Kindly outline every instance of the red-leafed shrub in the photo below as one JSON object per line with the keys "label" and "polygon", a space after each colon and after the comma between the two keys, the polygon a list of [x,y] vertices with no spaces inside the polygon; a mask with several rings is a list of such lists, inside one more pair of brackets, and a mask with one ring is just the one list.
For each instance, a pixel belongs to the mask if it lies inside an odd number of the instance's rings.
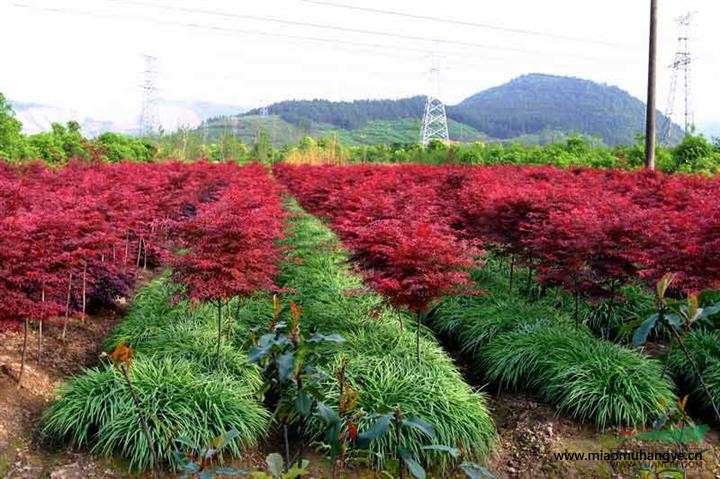
{"label": "red-leafed shrub", "polygon": [[89,310],[113,305],[117,296],[126,295],[135,278],[137,270],[170,262],[179,246],[192,247],[193,239],[199,243],[185,258],[212,272],[215,276],[192,275],[191,292],[203,287],[216,290],[222,282],[225,294],[247,294],[250,290],[271,288],[278,254],[273,242],[279,234],[282,217],[277,189],[260,166],[240,167],[236,165],[198,162],[193,164],[170,163],[154,164],[123,163],[112,165],[71,163],[64,169],[48,170],[38,164],[0,168],[0,310],[1,325],[24,324],[27,332],[28,320],[40,323],[52,316],[84,316]]}

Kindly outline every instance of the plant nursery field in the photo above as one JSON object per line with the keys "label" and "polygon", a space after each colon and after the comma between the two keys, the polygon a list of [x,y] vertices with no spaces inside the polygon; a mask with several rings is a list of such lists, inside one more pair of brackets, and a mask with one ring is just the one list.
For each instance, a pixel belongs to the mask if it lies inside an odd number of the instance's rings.
{"label": "plant nursery field", "polygon": [[[214,163],[96,164],[72,163],[61,169],[0,164],[0,477],[472,477],[719,477],[720,366],[720,180],[685,175],[533,166],[437,166],[407,165],[308,166]],[[653,457],[611,455],[625,451],[652,453]]]}

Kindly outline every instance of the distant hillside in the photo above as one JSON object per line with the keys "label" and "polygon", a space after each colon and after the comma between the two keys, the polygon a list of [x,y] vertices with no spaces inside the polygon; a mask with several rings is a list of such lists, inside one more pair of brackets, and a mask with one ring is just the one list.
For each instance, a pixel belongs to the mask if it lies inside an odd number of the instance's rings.
{"label": "distant hillside", "polygon": [[[645,115],[645,104],[619,88],[581,79],[538,74],[532,74],[519,77],[503,85],[480,92],[464,100],[459,104],[448,109],[448,114],[457,121],[465,123],[495,138],[504,139],[551,130],[580,133],[601,138],[605,143],[612,145],[632,143],[636,134],[644,131]],[[677,126],[672,133],[674,140],[682,139],[682,132]],[[658,125],[664,124],[666,118],[659,112]]]}
{"label": "distant hillside", "polygon": [[[634,143],[636,135],[644,132],[645,104],[619,88],[576,78],[529,73],[507,83],[478,93],[447,109],[450,125],[450,140],[468,142],[480,139],[494,141],[533,143],[544,143],[562,139],[572,134],[598,138],[608,145],[629,144]],[[297,100],[280,102],[267,106],[269,118],[275,118],[273,138],[276,144],[294,143],[303,136],[309,135],[314,137],[335,134],[343,141],[352,144],[370,144],[404,142],[412,143],[417,142],[425,97],[416,96],[397,100],[361,100],[349,102],[333,102],[326,100]],[[246,134],[237,134],[244,139],[253,138],[257,131],[252,125],[258,122],[260,108],[237,116],[215,118],[207,122],[211,129],[228,131],[229,127]],[[674,124],[671,134],[671,143],[682,139],[682,130]],[[659,112],[658,125],[665,125],[665,117]]]}
{"label": "distant hillside", "polygon": [[[342,129],[330,123],[316,123],[305,119],[296,126],[277,115],[260,116],[248,114],[240,116],[215,118],[207,121],[207,130],[210,140],[217,140],[222,134],[231,135],[248,144],[254,141],[259,130],[263,129],[276,147],[297,143],[305,136],[318,137],[334,137],[344,145],[403,144],[417,143],[420,130],[420,121],[419,117],[394,120],[371,120],[361,127],[353,129]],[[449,119],[450,137],[462,142],[485,141],[487,136],[464,124]]]}
{"label": "distant hillside", "polygon": [[[423,112],[425,97],[417,96],[409,98],[396,100],[358,100],[350,102],[333,102],[326,100],[299,100],[285,101],[267,106],[269,114],[277,115],[287,122],[296,125],[300,125],[304,122],[323,123],[333,125],[341,129],[352,130],[366,125],[369,121],[380,120],[394,120],[408,118],[418,118]],[[253,109],[245,114],[250,115],[256,115],[260,114],[260,109]]]}

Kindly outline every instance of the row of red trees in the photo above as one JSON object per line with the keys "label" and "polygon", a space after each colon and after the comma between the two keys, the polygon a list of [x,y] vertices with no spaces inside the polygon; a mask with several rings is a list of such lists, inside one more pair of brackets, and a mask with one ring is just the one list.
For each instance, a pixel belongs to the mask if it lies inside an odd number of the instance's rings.
{"label": "row of red trees", "polygon": [[[418,264],[417,259],[403,249],[406,241],[423,250],[423,262],[445,266],[456,275],[454,267],[467,263],[467,258],[477,254],[468,247],[477,244],[509,254],[512,263],[532,267],[541,283],[561,286],[581,297],[599,298],[614,295],[617,285],[639,277],[653,284],[666,272],[676,273],[678,293],[720,288],[720,258],[716,253],[720,240],[720,180],[687,176],[672,176],[654,172],[625,172],[605,170],[505,166],[472,168],[407,165],[338,167],[326,166],[276,167],[276,173],[307,209],[330,219],[380,292],[385,292],[381,283],[372,280],[379,275],[394,285],[408,277],[408,263]],[[398,294],[390,290],[389,298],[412,307],[415,300],[434,296],[424,292],[416,298],[397,300]],[[372,245],[381,245],[383,255],[393,261],[378,261]],[[395,221],[395,236],[388,237],[384,225],[389,220]],[[420,242],[419,223],[433,233]],[[433,241],[438,240],[454,251],[447,252]],[[454,255],[458,265],[448,261],[446,254]],[[421,283],[431,278],[419,272]],[[414,287],[407,287],[404,294],[412,294]],[[441,284],[450,285],[455,281],[444,279]],[[428,281],[428,291],[435,291]]]}
{"label": "row of red trees", "polygon": [[[229,164],[200,164],[165,163],[152,165],[129,163],[110,165],[72,163],[62,170],[50,170],[36,164],[20,168],[0,164],[0,322],[0,328],[27,326],[29,320],[41,323],[52,316],[83,317],[91,307],[100,307],[127,293],[139,268],[170,262],[191,272],[185,275],[191,290],[207,279],[208,271],[220,264],[233,263],[237,269],[245,266],[237,261],[239,251],[274,250],[273,246],[266,243],[268,237],[280,235],[277,211],[258,206],[257,201],[279,205],[279,195],[262,167],[256,165],[242,168]],[[236,235],[235,250],[227,254],[218,248],[202,254],[209,238],[217,238],[222,235]],[[262,224],[267,229],[255,237],[239,229],[252,224]],[[215,272],[240,293],[246,292],[221,268]],[[256,256],[258,260],[274,261],[265,267],[269,276],[275,272],[275,258]],[[193,270],[189,265],[203,254],[214,265],[196,263]],[[266,285],[255,271],[249,284],[259,287]],[[176,258],[175,252],[182,246],[191,247],[191,254]],[[238,187],[258,198],[256,202],[247,201]],[[194,252],[192,241],[199,241],[200,251]],[[230,211],[235,224],[229,227],[227,217]],[[215,216],[215,221],[207,221],[208,216]],[[273,221],[268,221],[263,215],[270,215]]]}

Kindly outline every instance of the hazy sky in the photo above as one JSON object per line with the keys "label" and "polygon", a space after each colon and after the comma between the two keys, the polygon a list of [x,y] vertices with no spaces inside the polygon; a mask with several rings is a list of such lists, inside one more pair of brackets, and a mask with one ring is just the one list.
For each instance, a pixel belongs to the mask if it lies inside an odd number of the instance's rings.
{"label": "hazy sky", "polygon": [[[432,52],[438,52],[441,69],[440,97],[450,103],[524,73],[535,72],[576,76],[617,85],[643,100],[646,86],[646,61],[649,0],[445,0],[441,1],[359,0],[177,0],[0,0],[0,90],[14,100],[46,103],[77,111],[77,115],[131,122],[138,116],[141,103],[140,85],[143,80],[144,52],[157,57],[157,86],[161,98],[211,101],[248,106],[295,98],[345,99],[401,97],[427,92]],[[673,19],[688,11],[696,11],[690,45],[695,58],[692,74],[692,94],[696,121],[720,120],[720,28],[720,0],[660,0],[660,67],[658,107],[664,110],[670,78],[668,66],[676,50],[678,31]],[[338,4],[415,15],[411,17],[337,7]],[[421,16],[458,20],[475,25],[430,21]],[[504,28],[482,28],[481,24]]]}

